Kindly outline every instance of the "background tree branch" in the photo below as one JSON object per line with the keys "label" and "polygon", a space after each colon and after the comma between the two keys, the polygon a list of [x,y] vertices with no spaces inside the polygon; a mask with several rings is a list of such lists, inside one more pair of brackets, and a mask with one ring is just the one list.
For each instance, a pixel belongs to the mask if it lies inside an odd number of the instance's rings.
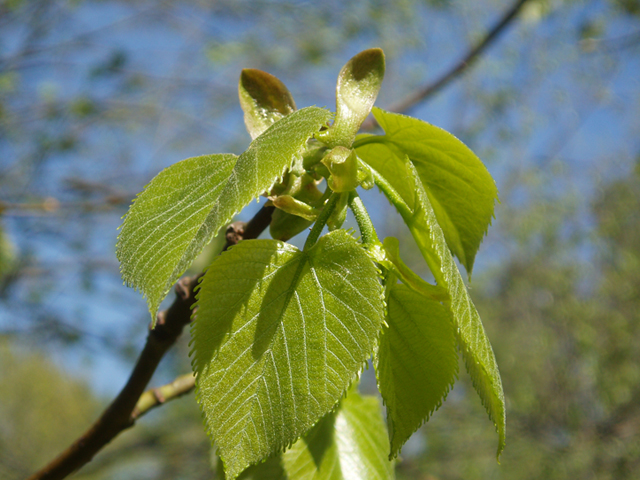
{"label": "background tree branch", "polygon": [[[397,113],[405,113],[439,91],[459,76],[473,64],[480,56],[499,36],[515,19],[522,8],[529,0],[517,0],[509,9],[505,11],[501,17],[496,23],[485,35],[480,42],[466,53],[464,57],[449,70],[436,80],[419,89],[402,100],[390,106],[387,110]],[[370,116],[363,124],[361,128],[362,131],[369,131],[375,128],[377,125],[374,118]]]}

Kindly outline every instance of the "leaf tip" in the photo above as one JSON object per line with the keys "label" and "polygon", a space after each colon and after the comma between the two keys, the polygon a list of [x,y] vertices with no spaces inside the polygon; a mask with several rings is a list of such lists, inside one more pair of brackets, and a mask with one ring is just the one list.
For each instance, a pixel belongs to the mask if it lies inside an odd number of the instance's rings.
{"label": "leaf tip", "polygon": [[499,431],[499,441],[496,456],[496,460],[498,464],[501,464],[500,459],[506,445],[505,433],[504,432],[500,433]]}
{"label": "leaf tip", "polygon": [[360,81],[370,75],[375,75],[376,79],[381,83],[383,77],[385,72],[385,56],[383,50],[377,47],[362,51],[355,55],[345,66],[349,68],[353,77],[356,81]]}
{"label": "leaf tip", "polygon": [[252,100],[257,105],[263,108],[267,108],[278,112],[285,116],[296,110],[295,102],[290,92],[281,80],[274,76],[261,70],[255,69],[242,69],[239,84],[239,92],[241,101],[245,100],[244,96],[248,96],[247,100]]}

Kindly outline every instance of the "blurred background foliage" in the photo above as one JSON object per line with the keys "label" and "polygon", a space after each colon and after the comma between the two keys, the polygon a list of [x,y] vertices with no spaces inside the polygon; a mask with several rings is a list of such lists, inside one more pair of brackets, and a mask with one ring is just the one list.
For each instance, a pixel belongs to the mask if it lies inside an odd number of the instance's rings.
{"label": "blurred background foliage", "polygon": [[[342,2],[220,0],[216,1],[0,0],[0,479],[24,478],[78,436],[121,387],[145,337],[147,315],[144,300],[121,284],[114,252],[118,224],[132,198],[160,169],[183,158],[206,153],[243,151],[249,141],[237,100],[237,80],[242,67],[261,68],[279,77],[290,87],[298,105],[334,106],[335,75],[348,58],[364,48],[379,46],[387,53],[387,73],[378,104],[385,109],[447,72],[513,3],[506,0],[358,0]],[[442,408],[404,449],[397,471],[399,478],[426,479],[634,478],[640,467],[640,42],[640,2],[636,0],[528,0],[513,23],[465,74],[408,112],[453,132],[480,154],[495,178],[501,193],[495,221],[481,250],[470,286],[499,360],[508,405],[508,444],[499,466],[495,461],[495,435],[464,372]],[[211,454],[192,395],[156,409],[102,452],[76,478],[98,479],[213,478]],[[366,196],[381,236],[409,237],[385,201],[370,192]],[[157,386],[189,370],[187,334],[162,364],[152,383]],[[408,240],[402,254],[421,274],[427,271]]]}

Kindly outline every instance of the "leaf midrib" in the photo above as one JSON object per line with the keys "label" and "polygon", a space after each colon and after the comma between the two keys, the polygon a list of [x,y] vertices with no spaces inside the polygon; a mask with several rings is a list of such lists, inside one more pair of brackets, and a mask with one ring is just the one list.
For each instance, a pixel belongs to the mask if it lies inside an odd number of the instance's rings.
{"label": "leaf midrib", "polygon": [[[279,313],[279,320],[274,333],[274,337],[271,345],[277,340],[275,336],[280,334],[284,329],[284,323],[282,320],[292,298],[296,292],[296,288],[298,284],[303,271],[309,261],[309,254],[303,250],[296,252],[301,255],[300,262],[292,278],[290,286],[287,290],[283,306]],[[288,353],[286,335],[283,340],[287,351],[287,365],[290,377],[292,401],[294,416],[297,420],[297,414],[295,404],[294,383],[292,377],[292,371],[291,364]],[[256,404],[261,410],[260,399],[260,392],[263,387],[259,385],[251,402],[250,411],[252,416],[256,414]],[[273,357],[273,351],[271,346],[263,353],[263,356],[269,353],[275,368],[277,370],[275,359]],[[265,372],[267,362],[263,361],[260,373],[260,378],[266,379]],[[283,448],[282,442],[277,442],[277,449]],[[282,398],[282,393],[280,390],[280,383],[278,380],[278,389],[280,392],[280,398]],[[308,365],[307,367],[307,386],[310,382],[308,374]],[[268,389],[266,381],[261,383]],[[305,351],[306,349],[306,337],[305,339]]]}

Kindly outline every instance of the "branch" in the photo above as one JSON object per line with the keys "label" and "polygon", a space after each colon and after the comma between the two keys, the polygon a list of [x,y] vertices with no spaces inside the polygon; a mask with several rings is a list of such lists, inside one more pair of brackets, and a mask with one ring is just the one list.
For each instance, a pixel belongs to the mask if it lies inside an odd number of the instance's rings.
{"label": "branch", "polygon": [[[82,436],[45,467],[28,478],[28,480],[60,480],[77,470],[90,461],[94,456],[99,451],[122,431],[133,426],[136,420],[150,409],[161,404],[166,395],[179,396],[181,389],[186,393],[186,380],[181,377],[168,386],[161,387],[150,394],[155,397],[155,402],[149,398],[149,392],[143,393],[148,383],[164,355],[175,342],[191,319],[192,308],[195,303],[194,291],[202,274],[192,277],[183,278],[175,285],[176,298],[169,308],[159,313],[156,328],[149,331],[147,340],[127,383],[103,414]],[[269,224],[274,207],[263,207],[247,224],[236,222],[228,227],[225,249],[244,239],[257,238]]]}
{"label": "branch", "polygon": [[[529,0],[517,0],[502,16],[494,26],[490,29],[479,43],[474,47],[455,65],[447,72],[433,82],[428,84],[399,102],[391,106],[388,110],[397,113],[405,113],[409,110],[436,93],[460,75],[474,63],[478,58],[498,37],[511,23],[517,16],[521,9]],[[378,123],[371,117],[362,124],[361,130],[366,131],[374,129]]]}
{"label": "branch", "polygon": [[195,386],[195,377],[192,373],[179,376],[172,382],[163,386],[147,390],[140,397],[130,417],[135,421],[149,411],[169,401],[182,396],[192,391]]}

